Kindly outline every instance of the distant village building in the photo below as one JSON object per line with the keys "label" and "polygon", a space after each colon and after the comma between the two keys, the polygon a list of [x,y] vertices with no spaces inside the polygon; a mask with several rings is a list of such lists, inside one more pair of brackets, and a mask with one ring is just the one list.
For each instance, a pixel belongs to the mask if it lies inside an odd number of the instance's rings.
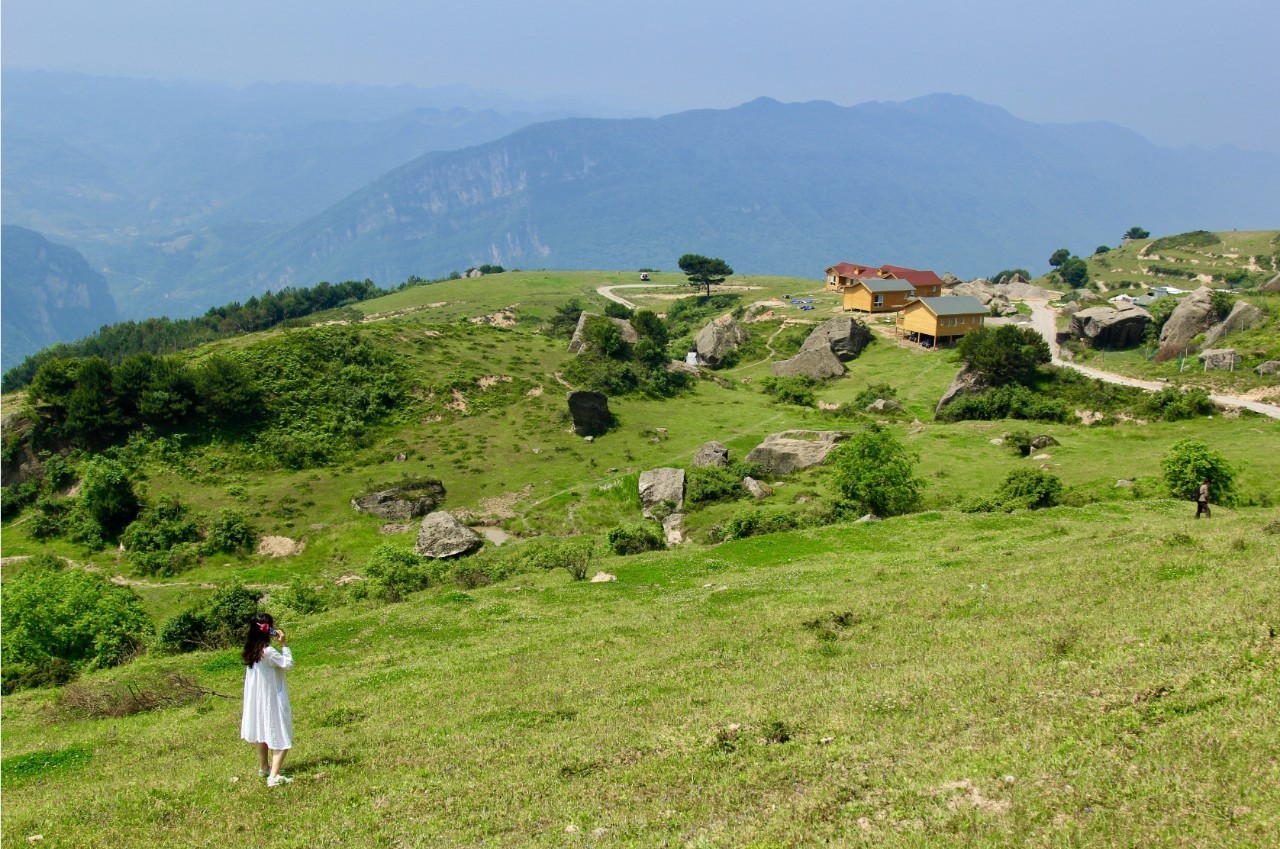
{"label": "distant village building", "polygon": [[843,290],[843,310],[870,313],[896,312],[906,306],[908,302],[915,297],[915,288],[910,282],[894,278],[865,277],[853,279],[852,284]]}
{"label": "distant village building", "polygon": [[914,297],[931,297],[940,296],[943,282],[935,272],[886,264],[878,267],[846,262],[841,262],[826,269],[826,290],[843,293],[856,286],[857,281],[872,278],[904,280],[913,285]]}

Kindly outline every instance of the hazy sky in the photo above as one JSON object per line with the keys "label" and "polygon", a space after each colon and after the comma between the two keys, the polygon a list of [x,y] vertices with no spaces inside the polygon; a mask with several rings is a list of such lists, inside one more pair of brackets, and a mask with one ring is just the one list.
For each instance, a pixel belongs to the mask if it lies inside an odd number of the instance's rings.
{"label": "hazy sky", "polygon": [[647,0],[623,3],[589,0],[346,0],[2,0],[3,67],[83,71],[103,74],[208,80],[238,84],[282,80],[420,85],[464,84],[527,96],[569,96],[663,112],[694,107],[727,107],[764,95],[787,101],[823,99],[849,105],[869,100],[901,100],[938,91],[968,95],[1037,122],[1111,121],[1133,128],[1161,145],[1233,145],[1280,152],[1280,4],[1272,0],[968,0],[795,0],[765,4],[728,0]]}

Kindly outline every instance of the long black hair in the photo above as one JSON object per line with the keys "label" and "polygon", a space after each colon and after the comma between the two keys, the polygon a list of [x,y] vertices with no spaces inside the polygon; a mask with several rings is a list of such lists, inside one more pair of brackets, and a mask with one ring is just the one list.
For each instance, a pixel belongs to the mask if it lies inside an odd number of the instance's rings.
{"label": "long black hair", "polygon": [[251,666],[261,660],[264,650],[269,644],[274,623],[271,614],[260,612],[254,614],[249,623],[242,659],[246,666]]}

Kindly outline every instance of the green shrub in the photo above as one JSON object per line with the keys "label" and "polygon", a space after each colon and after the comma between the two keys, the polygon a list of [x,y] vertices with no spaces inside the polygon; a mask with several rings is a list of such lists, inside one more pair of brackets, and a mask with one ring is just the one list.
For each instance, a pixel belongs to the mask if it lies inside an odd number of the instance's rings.
{"label": "green shrub", "polygon": [[46,678],[51,681],[67,680],[66,668],[55,662],[46,673],[37,668],[58,660],[77,668],[99,668],[119,664],[143,646],[154,630],[138,596],[130,588],[117,586],[100,576],[69,567],[61,559],[46,555],[37,555],[29,560],[20,574],[0,585],[0,625],[4,633],[3,676],[6,688],[21,682],[31,683]]}
{"label": "green shrub", "polygon": [[104,538],[113,538],[137,517],[141,504],[127,471],[120,462],[101,456],[94,456],[85,461],[82,467],[82,485],[78,501],[98,525]]}
{"label": "green shrub", "polygon": [[1039,395],[1025,386],[1011,385],[991,389],[971,395],[962,396],[944,408],[936,417],[941,421],[990,420],[1013,419],[1066,423],[1074,418],[1071,408],[1064,400]]}
{"label": "green shrub", "polygon": [[257,530],[240,511],[229,508],[219,511],[209,522],[207,536],[205,542],[205,551],[209,553],[219,552],[232,553],[249,552],[253,551],[259,535]]}
{"label": "green shrub", "polygon": [[787,377],[769,376],[763,378],[759,381],[762,391],[779,403],[810,407],[816,406],[816,400],[813,390],[818,382],[815,378],[807,376],[793,376]]}
{"label": "green shrub", "polygon": [[910,512],[919,505],[923,481],[913,475],[916,457],[897,441],[889,430],[874,423],[836,448],[828,457],[827,464],[833,468],[832,482],[838,496],[860,513],[870,513],[884,517]]}
{"label": "green shrub", "polygon": [[661,550],[666,548],[665,536],[661,528],[651,523],[638,523],[640,524],[620,525],[610,529],[606,535],[606,542],[613,553],[619,555],[630,555],[655,550]]}
{"label": "green shrub", "polygon": [[249,619],[258,611],[260,594],[237,583],[233,583],[218,589],[213,596],[203,602],[191,606],[162,623],[157,636],[156,645],[158,650],[169,654],[236,645],[244,639]]}
{"label": "green shrub", "polygon": [[695,466],[686,470],[685,487],[685,502],[694,504],[711,502],[736,498],[743,494],[742,478],[729,467],[711,466]]}
{"label": "green shrub", "polygon": [[139,553],[164,552],[182,543],[197,541],[199,537],[199,525],[187,506],[175,495],[163,495],[155,505],[143,509],[135,520],[125,529],[120,538],[121,543],[130,554]]}
{"label": "green shrub", "polygon": [[725,540],[740,539],[755,536],[792,530],[805,526],[802,517],[798,514],[773,510],[769,511],[753,508],[735,515],[723,526],[722,535]]}
{"label": "green shrub", "polygon": [[1204,390],[1195,387],[1184,390],[1171,387],[1167,387],[1159,391],[1148,394],[1140,408],[1141,413],[1151,418],[1169,421],[1175,421],[1210,415],[1217,411],[1217,406]]}
{"label": "green shrub", "polygon": [[995,498],[1006,509],[1038,509],[1056,506],[1063,493],[1063,485],[1060,479],[1050,473],[1032,469],[1020,469],[1010,473],[996,492]]}
{"label": "green shrub", "polygon": [[398,602],[409,594],[426,588],[439,578],[439,566],[432,561],[419,555],[407,548],[391,543],[385,543],[375,548],[365,565],[364,571],[369,580],[368,593],[389,602]]}
{"label": "green shrub", "polygon": [[272,592],[271,599],[273,605],[277,604],[299,614],[312,614],[326,611],[329,607],[329,602],[326,593],[300,578],[295,577],[286,588]]}
{"label": "green shrub", "polygon": [[858,394],[851,404],[859,410],[864,410],[869,405],[880,399],[891,400],[896,400],[898,396],[896,389],[888,384],[872,384]]}
{"label": "green shrub", "polygon": [[1164,480],[1171,494],[1178,499],[1197,500],[1200,485],[1205,480],[1209,480],[1211,501],[1228,506],[1235,503],[1235,470],[1222,454],[1200,441],[1192,439],[1183,439],[1172,446],[1161,461]]}
{"label": "green shrub", "polygon": [[1023,430],[1020,430],[1004,435],[1004,445],[1011,450],[1023,457],[1029,456],[1031,451],[1031,444],[1034,438],[1030,432]]}

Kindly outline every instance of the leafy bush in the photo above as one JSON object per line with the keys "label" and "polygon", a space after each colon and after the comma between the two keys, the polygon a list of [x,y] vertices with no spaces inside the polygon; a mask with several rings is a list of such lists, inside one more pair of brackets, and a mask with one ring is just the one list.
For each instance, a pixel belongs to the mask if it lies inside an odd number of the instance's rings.
{"label": "leafy bush", "polygon": [[723,527],[722,535],[725,540],[731,540],[792,530],[802,527],[806,524],[799,514],[774,510],[750,509],[733,516]]}
{"label": "leafy bush", "polygon": [[295,577],[285,589],[273,592],[271,598],[272,605],[277,604],[299,614],[312,614],[326,611],[329,607],[329,601],[326,593],[300,578]]}
{"label": "leafy bush", "polygon": [[1020,469],[1010,473],[996,492],[996,500],[1007,509],[1037,509],[1057,506],[1063,491],[1063,485],[1060,479],[1051,473],[1032,469]]}
{"label": "leafy bush", "polygon": [[685,487],[685,501],[691,503],[705,503],[736,498],[743,494],[741,476],[736,475],[730,468],[717,466],[695,466],[686,470]]}
{"label": "leafy bush", "polygon": [[249,619],[258,611],[260,594],[239,584],[230,584],[219,589],[209,599],[191,606],[162,623],[157,634],[156,646],[161,652],[176,653],[235,645],[243,640]]}
{"label": "leafy bush", "polygon": [[439,578],[438,566],[432,561],[417,554],[411,550],[392,543],[385,543],[375,548],[365,565],[364,571],[369,579],[368,592],[388,602],[398,602],[409,594],[426,588]]}
{"label": "leafy bush", "polygon": [[1161,462],[1164,480],[1171,494],[1177,499],[1196,500],[1202,481],[1209,480],[1211,501],[1228,506],[1235,502],[1235,470],[1222,454],[1200,441],[1192,439],[1185,439],[1173,444]]}
{"label": "leafy bush", "polygon": [[166,551],[181,543],[197,541],[199,534],[199,527],[195,517],[178,496],[164,494],[155,504],[144,509],[122,534],[120,540],[129,554]]}
{"label": "leafy bush", "polygon": [[870,513],[884,517],[910,512],[919,504],[923,481],[913,476],[915,456],[897,441],[889,430],[879,425],[874,424],[855,435],[832,451],[827,462],[833,469],[832,482],[838,496],[861,513]]}
{"label": "leafy bush", "polygon": [[1071,409],[1064,400],[1040,396],[1025,386],[1014,385],[995,388],[971,395],[962,396],[943,408],[936,418],[942,421],[1020,419],[1064,423],[1071,421],[1073,417]]}
{"label": "leafy bush", "polygon": [[94,456],[85,461],[82,467],[82,483],[79,502],[100,528],[104,538],[113,538],[137,517],[141,504],[127,471],[120,462],[101,456]]}
{"label": "leafy bush", "polygon": [[896,389],[889,384],[872,384],[858,394],[852,403],[858,410],[864,410],[869,405],[880,399],[891,400],[897,400],[898,396]]}
{"label": "leafy bush", "polygon": [[619,555],[630,555],[655,550],[662,550],[666,548],[665,536],[660,527],[650,523],[620,525],[610,529],[606,535],[606,542],[613,553]]}
{"label": "leafy bush", "polygon": [[800,375],[786,377],[772,376],[764,377],[759,381],[762,391],[780,403],[811,407],[816,406],[816,399],[813,390],[818,382],[814,377]]}
{"label": "leafy bush", "polygon": [[983,374],[991,385],[1030,384],[1037,375],[1039,365],[1051,362],[1049,345],[1035,329],[1010,324],[993,328],[983,327],[964,335],[956,347],[962,360]]}
{"label": "leafy bush", "polygon": [[29,560],[20,574],[0,585],[0,626],[4,632],[3,676],[5,691],[20,685],[67,681],[73,668],[99,668],[119,664],[142,647],[155,629],[133,590],[115,585],[100,576],[66,566],[65,561],[48,555],[37,555]]}
{"label": "leafy bush", "polygon": [[1171,387],[1167,387],[1159,391],[1148,394],[1140,408],[1141,413],[1155,419],[1174,421],[1209,415],[1217,411],[1217,406],[1202,389],[1196,388],[1181,390]]}
{"label": "leafy bush", "polygon": [[259,535],[257,530],[240,511],[233,509],[225,509],[217,513],[210,521],[204,547],[207,553],[222,552],[229,553],[250,552],[254,549]]}
{"label": "leafy bush", "polygon": [[1003,445],[1021,456],[1030,456],[1031,444],[1034,438],[1030,432],[1023,430],[1019,430],[1005,435]]}

